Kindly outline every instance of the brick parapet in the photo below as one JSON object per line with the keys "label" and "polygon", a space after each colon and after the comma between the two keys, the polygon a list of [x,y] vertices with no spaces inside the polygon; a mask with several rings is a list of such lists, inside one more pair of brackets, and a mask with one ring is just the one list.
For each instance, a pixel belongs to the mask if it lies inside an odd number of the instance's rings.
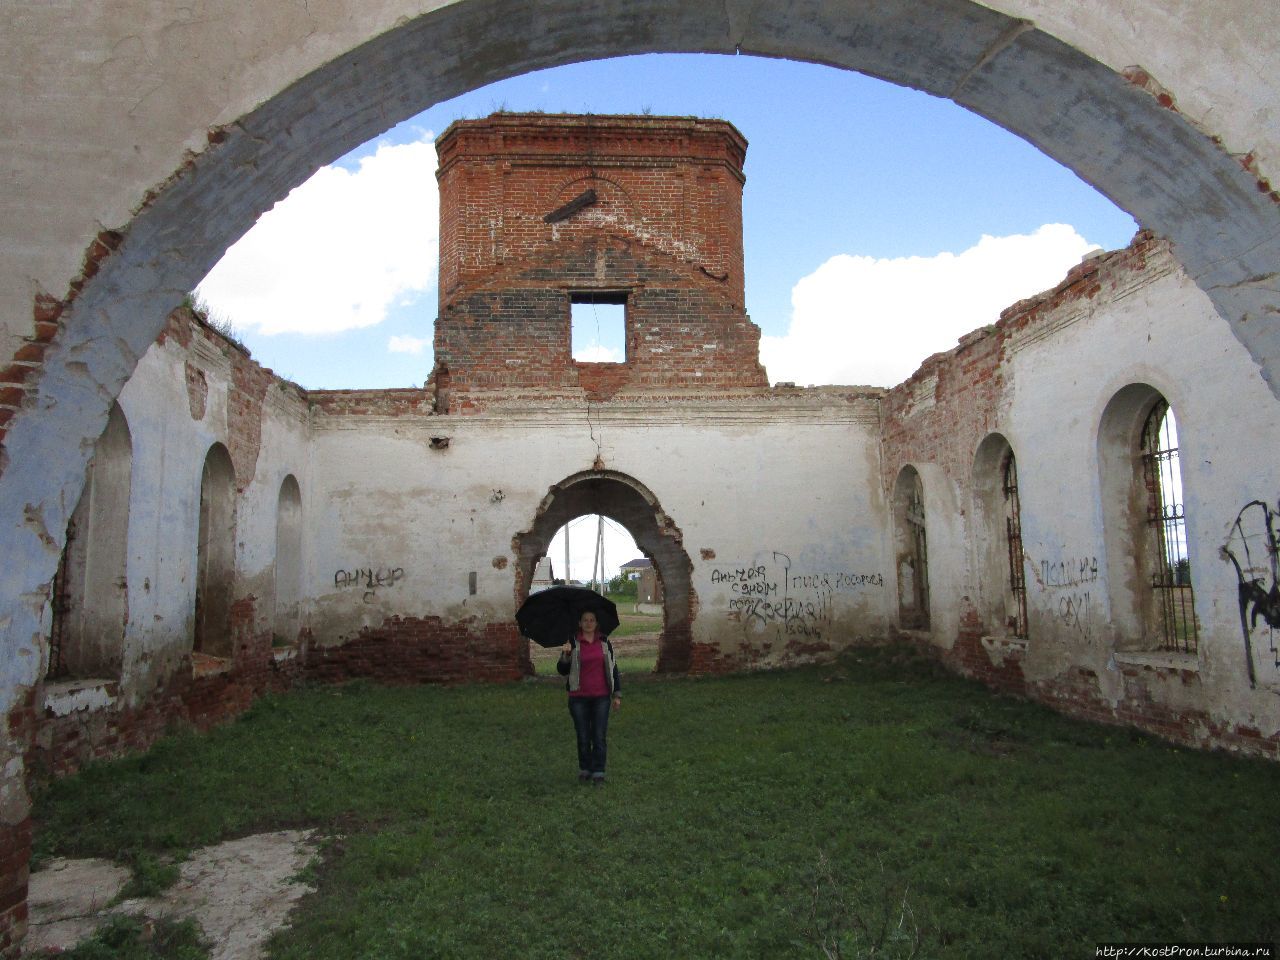
{"label": "brick parapet", "polygon": [[[458,286],[470,284],[503,261],[524,262],[563,238],[605,226],[612,231],[638,239],[726,280],[742,302],[741,194],[747,141],[729,122],[694,118],[639,116],[588,116],[498,113],[483,119],[454,122],[437,140],[441,197],[441,309]],[[579,214],[549,223],[546,217],[591,189],[597,198]]]}

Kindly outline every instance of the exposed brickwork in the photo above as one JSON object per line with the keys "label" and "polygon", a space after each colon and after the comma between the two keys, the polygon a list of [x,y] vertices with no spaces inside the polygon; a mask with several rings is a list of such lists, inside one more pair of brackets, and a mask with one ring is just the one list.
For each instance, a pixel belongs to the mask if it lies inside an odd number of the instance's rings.
{"label": "exposed brickwork", "polygon": [[203,420],[206,411],[208,392],[207,378],[202,370],[195,366],[188,360],[185,364],[185,379],[187,388],[190,412],[193,419],[197,421]]}
{"label": "exposed brickwork", "polygon": [[80,273],[69,285],[67,296],[60,300],[44,292],[34,296],[32,333],[26,337],[11,359],[0,371],[0,449],[10,424],[22,406],[29,392],[34,389],[48,348],[60,330],[64,312],[79,294],[87,281],[96,275],[103,260],[118,248],[123,241],[123,233],[104,229],[97,235],[86,250]]}
{"label": "exposed brickwork", "polygon": [[378,416],[397,417],[430,414],[432,410],[432,396],[421,388],[403,388],[399,389],[365,390],[315,390],[307,392],[306,396],[314,409],[324,414],[348,416]]}
{"label": "exposed brickwork", "polygon": [[295,648],[280,653],[271,648],[271,633],[257,624],[256,599],[250,595],[233,602],[229,615],[234,657],[224,662],[203,658],[219,664],[216,669],[193,670],[191,659],[183,659],[163,684],[138,705],[76,710],[60,717],[49,711],[41,717],[28,760],[28,769],[37,780],[72,773],[89,761],[145,750],[175,725],[190,725],[203,730],[239,715],[264,693],[286,689],[300,677],[302,668]]}
{"label": "exposed brickwork", "polygon": [[27,893],[29,877],[29,864],[32,848],[32,821],[28,818],[15,825],[0,825],[0,957],[16,957],[26,932],[28,921]]}
{"label": "exposed brickwork", "polygon": [[[535,389],[599,402],[625,389],[757,389],[768,385],[758,358],[759,331],[744,313],[741,195],[746,141],[726,122],[662,117],[579,117],[505,114],[453,124],[439,140],[441,207],[440,316],[436,324],[434,389],[439,412],[469,412],[486,406],[486,392]],[[626,360],[620,364],[584,364],[571,361],[570,299],[596,291],[626,297]],[[566,208],[574,211],[550,223],[546,217]]]}
{"label": "exposed brickwork", "polygon": [[315,648],[308,652],[305,668],[308,681],[339,682],[360,678],[392,684],[487,682],[511,682],[533,673],[526,640],[521,637],[513,621],[482,623],[471,621],[448,623],[437,617],[417,618],[392,617],[378,627],[363,629],[359,636],[341,645]]}

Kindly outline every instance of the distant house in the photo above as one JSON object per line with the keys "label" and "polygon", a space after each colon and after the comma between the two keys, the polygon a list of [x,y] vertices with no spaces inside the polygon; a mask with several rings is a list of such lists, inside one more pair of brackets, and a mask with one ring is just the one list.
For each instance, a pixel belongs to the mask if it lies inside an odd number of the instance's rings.
{"label": "distant house", "polygon": [[530,585],[530,594],[535,593],[555,585],[554,570],[549,557],[544,556],[537,561]]}
{"label": "distant house", "polygon": [[638,590],[637,601],[641,603],[661,603],[663,599],[662,586],[656,575],[656,571],[649,559],[645,558],[639,558],[620,565],[620,570],[622,574],[630,579],[638,581]]}

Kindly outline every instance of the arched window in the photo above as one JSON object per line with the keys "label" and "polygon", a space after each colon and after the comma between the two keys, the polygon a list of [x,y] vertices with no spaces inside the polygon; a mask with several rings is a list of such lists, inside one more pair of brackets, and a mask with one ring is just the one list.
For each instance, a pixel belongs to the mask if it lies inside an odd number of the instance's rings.
{"label": "arched window", "polygon": [[923,486],[919,474],[913,467],[907,466],[900,472],[895,488],[895,538],[897,575],[899,594],[899,620],[901,628],[927,630],[930,625],[930,612],[927,537]]}
{"label": "arched window", "polygon": [[1133,384],[1119,391],[1105,409],[1099,429],[1099,464],[1105,526],[1106,558],[1111,617],[1119,649],[1195,653],[1199,644],[1188,548],[1176,418],[1164,395],[1147,384]]}
{"label": "arched window", "polygon": [[63,555],[53,585],[49,659],[47,673],[50,679],[118,678],[121,672],[127,615],[127,581],[126,576],[132,457],[132,440],[127,421],[119,404],[112,404],[106,428],[96,444],[82,495],[69,523]]}
{"label": "arched window", "polygon": [[197,574],[193,647],[196,652],[226,658],[233,654],[229,618],[234,579],[235,523],[235,475],[229,453],[223,445],[215,443],[207,454],[202,471],[197,552]]}
{"label": "arched window", "polygon": [[295,476],[287,475],[281,485],[278,500],[276,532],[275,581],[275,610],[273,635],[275,644],[291,644],[296,641],[300,626],[300,617],[302,508],[300,489]]}
{"label": "arched window", "polygon": [[1021,515],[1016,462],[1011,446],[1004,436],[993,432],[982,441],[975,456],[973,469],[975,557],[975,586],[980,615],[986,631],[992,635],[1025,639],[1027,635],[1027,602],[1021,530]]}
{"label": "arched window", "polygon": [[1141,448],[1142,479],[1146,494],[1146,528],[1143,545],[1147,555],[1145,564],[1150,576],[1154,627],[1159,648],[1195,653],[1198,646],[1198,633],[1187,541],[1176,418],[1166,400],[1160,396],[1147,416],[1142,435]]}

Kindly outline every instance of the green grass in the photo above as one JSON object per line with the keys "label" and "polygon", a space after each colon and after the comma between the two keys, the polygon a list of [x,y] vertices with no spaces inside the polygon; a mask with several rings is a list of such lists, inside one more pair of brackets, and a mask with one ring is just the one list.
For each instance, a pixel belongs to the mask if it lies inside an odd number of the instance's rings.
{"label": "green grass", "polygon": [[1280,932],[1280,766],[1175,748],[1121,729],[1083,725],[948,676],[908,653],[869,649],[829,667],[711,679],[634,679],[610,729],[610,782],[604,789],[579,787],[563,690],[551,680],[499,687],[381,688],[363,683],[262,699],[243,719],[205,735],[172,736],[145,755],[92,766],[37,798],[38,854],[162,860],[217,841],[285,826],[317,825],[331,837],[312,873],[318,888],[274,941],[272,957],[282,958],[853,958],[1091,957],[1096,941],[1271,940]]}
{"label": "green grass", "polygon": [[63,960],[201,960],[208,956],[208,946],[193,920],[177,921],[163,919],[151,922],[132,916],[116,916],[109,920],[90,939],[70,950],[57,954]]}

